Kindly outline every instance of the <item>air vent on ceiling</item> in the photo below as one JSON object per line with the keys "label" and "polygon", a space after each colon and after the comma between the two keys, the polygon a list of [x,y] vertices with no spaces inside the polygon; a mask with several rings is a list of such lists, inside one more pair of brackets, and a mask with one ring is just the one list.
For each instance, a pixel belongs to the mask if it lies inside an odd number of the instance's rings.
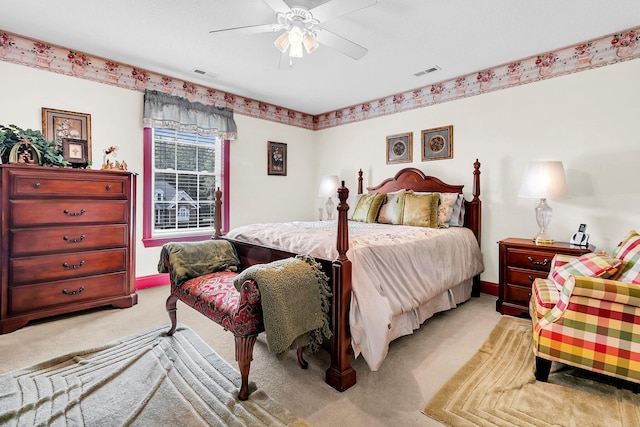
{"label": "air vent on ceiling", "polygon": [[197,68],[195,68],[191,70],[192,72],[201,76],[205,76],[210,78],[214,78],[218,77],[218,75],[214,73]]}
{"label": "air vent on ceiling", "polygon": [[429,68],[425,70],[420,71],[414,74],[417,77],[423,76],[423,75],[431,73],[441,69],[440,67],[436,65],[436,66]]}

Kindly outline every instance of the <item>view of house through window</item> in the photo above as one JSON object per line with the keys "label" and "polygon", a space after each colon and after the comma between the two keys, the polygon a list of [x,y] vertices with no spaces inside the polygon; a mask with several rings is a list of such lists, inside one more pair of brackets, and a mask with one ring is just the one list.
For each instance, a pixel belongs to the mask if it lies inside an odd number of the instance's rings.
{"label": "view of house through window", "polygon": [[214,136],[204,136],[194,133],[162,128],[153,128],[153,210],[154,214],[153,227],[153,237],[177,235],[200,234],[213,231],[215,208],[215,190],[221,184],[221,141]]}

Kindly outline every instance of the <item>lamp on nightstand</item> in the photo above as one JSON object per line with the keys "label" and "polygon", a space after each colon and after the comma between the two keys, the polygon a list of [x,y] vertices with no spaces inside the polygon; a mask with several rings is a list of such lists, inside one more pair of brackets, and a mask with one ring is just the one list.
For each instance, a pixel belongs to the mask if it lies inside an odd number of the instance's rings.
{"label": "lamp on nightstand", "polygon": [[552,217],[552,210],[545,200],[548,199],[569,198],[569,193],[564,170],[563,165],[561,161],[538,161],[536,162],[531,162],[526,173],[519,193],[519,197],[526,198],[539,198],[541,203],[535,208],[536,220],[540,229],[538,233],[533,239],[537,244],[549,244],[555,241],[547,234],[547,229]]}
{"label": "lamp on nightstand", "polygon": [[332,197],[337,197],[337,190],[339,186],[339,179],[337,175],[326,175],[321,178],[318,193],[318,197],[328,197],[326,204],[327,220],[332,220],[335,208],[335,204],[332,200]]}

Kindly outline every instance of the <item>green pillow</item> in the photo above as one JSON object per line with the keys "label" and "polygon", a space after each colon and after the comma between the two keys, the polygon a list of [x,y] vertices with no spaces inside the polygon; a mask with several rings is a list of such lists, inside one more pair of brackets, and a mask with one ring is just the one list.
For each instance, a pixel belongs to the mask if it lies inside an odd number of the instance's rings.
{"label": "green pillow", "polygon": [[437,220],[438,214],[438,205],[440,197],[440,193],[422,194],[418,194],[406,193],[405,198],[402,224],[406,225],[423,227],[438,228]]}
{"label": "green pillow", "polygon": [[380,208],[386,197],[386,194],[382,193],[372,193],[370,194],[364,194],[360,197],[352,215],[351,220],[361,222],[366,222],[371,223],[375,222]]}

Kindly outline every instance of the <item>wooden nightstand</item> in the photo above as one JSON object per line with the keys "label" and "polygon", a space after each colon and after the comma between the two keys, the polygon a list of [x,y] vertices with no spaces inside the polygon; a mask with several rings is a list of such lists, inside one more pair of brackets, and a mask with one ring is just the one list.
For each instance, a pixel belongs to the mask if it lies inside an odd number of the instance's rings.
{"label": "wooden nightstand", "polygon": [[595,246],[579,247],[566,242],[556,242],[552,244],[538,245],[530,239],[508,238],[499,242],[499,297],[496,303],[496,309],[499,313],[519,316],[528,314],[528,308],[533,281],[537,278],[546,278],[549,273],[553,256],[559,253],[578,256],[595,250]]}

